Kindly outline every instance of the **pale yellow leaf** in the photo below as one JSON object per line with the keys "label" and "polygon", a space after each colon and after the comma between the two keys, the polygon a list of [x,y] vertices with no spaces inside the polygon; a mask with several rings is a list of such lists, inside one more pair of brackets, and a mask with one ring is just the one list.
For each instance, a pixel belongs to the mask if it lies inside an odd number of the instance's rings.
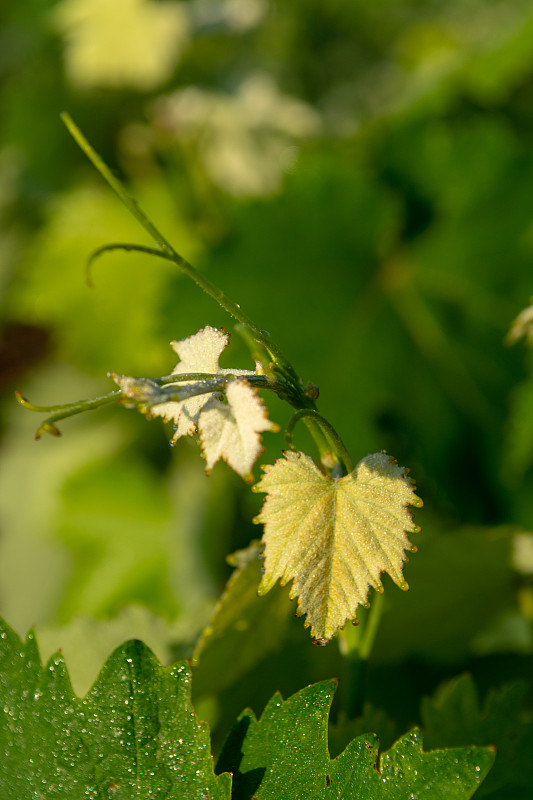
{"label": "pale yellow leaf", "polygon": [[63,34],[65,51],[65,65],[68,78],[76,87],[87,88],[96,86],[121,87],[132,87],[144,90],[152,89],[168,79],[190,38],[188,14],[186,4],[169,2],[154,2],[150,0],[61,0],[52,11],[52,23]]}
{"label": "pale yellow leaf", "polygon": [[278,430],[278,426],[270,421],[265,407],[255,390],[244,380],[237,380],[228,384],[226,391],[227,404],[213,396],[203,408],[199,417],[199,429],[201,444],[206,460],[208,472],[219,459],[224,459],[233,470],[246,479],[252,478],[251,471],[262,449],[260,432],[271,430]]}
{"label": "pale yellow leaf", "polygon": [[[180,375],[192,373],[246,375],[251,373],[244,370],[231,370],[219,368],[218,360],[229,341],[229,335],[208,325],[195,334],[178,342],[170,342],[181,360],[173,370],[171,374]],[[182,436],[192,435],[197,433],[199,414],[213,396],[212,394],[202,394],[180,402],[167,402],[152,406],[151,411],[151,416],[161,416],[167,421],[173,421],[175,426],[173,442]],[[177,389],[192,385],[183,383],[167,384],[167,388],[175,385]]]}
{"label": "pale yellow leaf", "polygon": [[348,620],[355,620],[358,605],[367,605],[369,588],[383,591],[380,574],[386,571],[401,589],[409,588],[402,574],[406,550],[415,550],[406,533],[418,531],[407,505],[422,506],[404,470],[386,453],[378,453],[364,458],[349,475],[336,480],[322,473],[306,454],[288,451],[283,458],[265,468],[265,474],[254,490],[268,493],[256,522],[264,522],[265,570],[259,589],[263,595],[280,579],[282,585],[293,579],[291,597],[298,597],[298,613],[307,615],[306,625],[310,625],[312,637],[321,640],[330,640]]}

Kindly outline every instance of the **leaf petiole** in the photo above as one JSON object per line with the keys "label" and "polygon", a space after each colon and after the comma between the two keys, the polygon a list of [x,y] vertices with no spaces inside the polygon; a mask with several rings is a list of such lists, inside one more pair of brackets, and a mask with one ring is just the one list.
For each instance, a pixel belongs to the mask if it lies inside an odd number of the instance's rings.
{"label": "leaf petiole", "polygon": [[[286,433],[286,439],[290,448],[293,449],[293,432],[297,423],[301,420],[305,423],[315,439],[323,457],[324,455],[323,443],[325,439],[333,451],[344,475],[353,471],[354,467],[352,460],[341,438],[335,429],[317,410],[310,408],[305,408],[297,411],[290,420],[287,426]],[[317,438],[316,429],[318,426],[321,436],[321,441]]]}

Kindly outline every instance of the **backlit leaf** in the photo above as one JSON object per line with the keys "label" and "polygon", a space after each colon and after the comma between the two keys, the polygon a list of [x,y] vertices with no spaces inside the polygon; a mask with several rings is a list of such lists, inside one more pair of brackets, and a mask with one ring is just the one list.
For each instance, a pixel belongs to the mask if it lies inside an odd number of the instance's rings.
{"label": "backlit leaf", "polygon": [[414,550],[406,535],[417,530],[407,506],[422,505],[404,471],[385,452],[371,455],[360,461],[352,473],[337,480],[323,474],[309,457],[302,453],[286,452],[284,458],[265,468],[265,475],[253,489],[267,493],[263,508],[256,520],[265,524],[265,573],[258,591],[264,595],[280,578],[282,584],[294,580],[290,596],[298,598],[298,612],[306,615],[313,636],[320,640],[330,640],[347,620],[354,620],[358,606],[367,604],[369,586],[382,592],[381,573],[386,571],[399,587],[406,590],[408,586],[402,574],[405,550]]}
{"label": "backlit leaf", "polygon": [[[247,374],[242,370],[226,370],[219,367],[218,360],[229,341],[229,335],[210,326],[206,326],[195,334],[177,342],[173,341],[171,345],[181,359],[172,372],[173,375],[181,375],[189,373],[222,374]],[[172,401],[152,406],[150,412],[152,416],[161,416],[166,421],[173,420],[175,427],[173,442],[182,436],[193,435],[197,432],[197,425],[200,412],[213,395],[203,394],[181,402]],[[192,384],[184,383],[170,384],[166,387],[182,388]]]}
{"label": "backlit leaf", "polygon": [[228,384],[226,391],[227,404],[212,396],[201,412],[199,420],[199,428],[201,444],[206,460],[207,471],[210,471],[216,462],[222,457],[232,469],[243,477],[253,480],[252,469],[262,449],[260,432],[271,430],[278,430],[278,426],[268,419],[266,408],[258,396],[257,391],[244,380],[239,380]]}
{"label": "backlit leaf", "polygon": [[[266,409],[256,391],[243,380],[228,382],[225,392],[225,401],[216,393],[201,394],[183,401],[172,401],[153,405],[150,409],[151,416],[161,416],[167,421],[173,420],[175,427],[173,442],[182,436],[194,435],[198,430],[209,473],[218,460],[224,459],[231,468],[246,479],[251,478],[251,471],[262,449],[260,433],[267,430],[277,430],[278,426],[270,421]],[[245,370],[220,368],[218,361],[229,340],[229,334],[211,327],[207,326],[189,338],[171,344],[181,359],[171,374],[200,373],[210,375],[246,376],[253,373]],[[182,388],[192,384],[175,384]]]}

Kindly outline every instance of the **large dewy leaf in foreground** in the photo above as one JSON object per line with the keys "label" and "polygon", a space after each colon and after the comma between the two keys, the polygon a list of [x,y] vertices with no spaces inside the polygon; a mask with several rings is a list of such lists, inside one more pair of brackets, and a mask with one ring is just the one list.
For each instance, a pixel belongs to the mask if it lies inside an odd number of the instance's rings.
{"label": "large dewy leaf in foreground", "polygon": [[355,738],[336,759],[330,761],[327,739],[328,716],[335,685],[334,681],[325,681],[305,688],[285,700],[277,692],[271,699],[258,721],[249,709],[240,716],[222,750],[217,769],[231,771],[234,777],[233,800],[313,800],[468,800],[480,785],[494,761],[494,750],[484,747],[465,747],[423,752],[421,732],[415,729],[406,734],[378,758],[378,741],[375,735],[369,734]]}
{"label": "large dewy leaf in foreground", "polygon": [[406,533],[418,531],[407,505],[422,506],[404,469],[385,453],[371,455],[360,461],[352,473],[337,480],[322,473],[307,455],[289,451],[273,465],[265,466],[265,475],[253,489],[267,493],[262,511],[255,520],[265,524],[265,572],[258,591],[264,595],[280,578],[283,584],[293,579],[291,597],[298,597],[298,612],[306,615],[313,637],[327,641],[349,620],[356,619],[357,606],[366,604],[370,585],[381,593],[380,573],[387,572],[401,589],[409,588],[402,574],[405,550],[415,550]]}
{"label": "large dewy leaf in foreground", "polygon": [[324,800],[467,800],[474,794],[489,771],[494,760],[494,749],[480,747],[464,747],[424,752],[422,748],[422,737],[419,730],[413,729],[399,740],[378,758],[378,741],[374,735],[361,736],[351,742],[343,753],[330,763],[329,786],[324,795]]}
{"label": "large dewy leaf in foreground", "polygon": [[258,722],[249,709],[240,716],[225,745],[217,768],[234,772],[233,794],[229,774],[214,776],[207,726],[198,722],[190,703],[190,674],[184,661],[165,670],[142,641],[129,641],[111,654],[93,688],[83,701],[74,696],[63,661],[58,655],[42,668],[34,638],[31,634],[25,644],[0,620],[0,800],[36,800],[43,797],[64,800],[231,800],[303,800],[447,800],[468,800],[489,770],[495,753],[488,747],[466,747],[423,753],[420,733],[413,730],[382,755],[377,765],[377,737],[368,734],[352,741],[340,756],[331,762],[328,750],[328,715],[336,682],[326,681],[303,689],[284,701],[278,692],[272,697]]}
{"label": "large dewy leaf in foreground", "polygon": [[83,701],[74,695],[61,657],[53,658],[43,669],[32,635],[25,645],[7,626],[1,625],[0,634],[0,798],[22,800],[48,797],[69,800],[111,798],[118,800],[147,800],[152,797],[170,800],[230,800],[230,776],[215,777],[210,752],[209,734],[206,725],[198,722],[190,704],[190,673],[184,661],[165,670],[146,646],[138,641],[127,642],[110,656],[93,688]]}

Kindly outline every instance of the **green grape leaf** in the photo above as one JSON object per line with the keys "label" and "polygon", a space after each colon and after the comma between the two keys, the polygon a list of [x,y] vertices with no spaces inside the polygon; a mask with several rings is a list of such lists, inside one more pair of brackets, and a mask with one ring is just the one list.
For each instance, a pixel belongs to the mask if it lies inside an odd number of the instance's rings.
{"label": "green grape leaf", "polygon": [[336,681],[330,680],[304,688],[284,701],[280,694],[276,692],[267,705],[259,721],[255,719],[252,711],[248,709],[239,717],[224,746],[216,767],[217,772],[231,772],[234,776],[234,800],[253,797],[259,800],[299,800],[303,798],[321,798],[330,761],[327,740],[329,710],[336,685]]}
{"label": "green grape leaf", "polygon": [[109,797],[119,800],[150,797],[168,800],[198,799],[229,800],[231,780],[228,775],[214,776],[207,726],[197,720],[190,704],[190,674],[185,661],[164,669],[152,653],[142,642],[134,640],[124,644],[110,656],[92,689],[82,701],[74,695],[62,657],[57,654],[42,668],[34,638],[31,633],[25,644],[3,623],[0,629],[0,688],[2,715],[0,726],[0,797],[32,800],[46,796],[76,800]]}
{"label": "green grape leaf", "polygon": [[426,752],[422,751],[422,737],[419,730],[414,729],[396,741],[391,749],[381,754],[377,768],[378,747],[377,736],[366,735],[353,740],[346,749],[331,765],[328,788],[323,796],[327,800],[398,800],[466,800],[473,795],[488,772],[494,760],[494,751],[490,748],[466,747]]}
{"label": "green grape leaf", "polygon": [[257,597],[257,587],[261,577],[260,556],[262,549],[257,541],[244,550],[238,551],[227,559],[235,568],[215,609],[211,621],[198,640],[192,658],[194,670],[194,691],[196,696],[209,693],[216,695],[241,678],[259,661],[282,646],[292,611],[286,592],[277,587],[271,592],[266,600]]}
{"label": "green grape leaf", "polygon": [[533,781],[533,719],[531,713],[526,711],[527,684],[517,681],[490,691],[485,702],[481,705],[477,688],[471,676],[462,675],[442,685],[432,697],[423,699],[421,709],[424,737],[431,747],[444,747],[467,744],[496,746],[495,764],[479,793],[479,798],[486,796],[492,798],[529,797]]}
{"label": "green grape leaf", "polygon": [[493,749],[480,747],[468,747],[423,752],[421,732],[413,729],[378,758],[378,744],[376,735],[365,735],[353,740],[338,758],[330,761],[327,739],[328,713],[335,685],[335,681],[326,681],[305,688],[284,701],[279,694],[274,695],[258,721],[249,709],[241,715],[226,741],[217,765],[217,770],[232,771],[234,778],[233,800],[247,800],[252,796],[258,800],[299,800],[304,797],[308,800],[436,800],[468,800],[482,782],[494,759]]}
{"label": "green grape leaf", "polygon": [[258,722],[249,709],[239,717],[223,748],[215,774],[209,748],[208,726],[199,722],[190,704],[190,672],[185,661],[164,669],[144,643],[133,639],[115,650],[105,664],[95,684],[83,700],[75,696],[61,655],[55,655],[43,668],[33,634],[24,642],[6,625],[0,621],[0,765],[0,797],[34,800],[43,796],[79,800],[90,798],[189,800],[275,800],[335,800],[398,800],[405,798],[467,800],[482,781],[494,758],[491,748],[467,747],[423,753],[420,732],[411,730],[377,761],[377,737],[365,735],[353,740],[338,758],[331,761],[328,750],[328,717],[336,681],[327,681],[304,688],[285,701],[276,692]]}
{"label": "green grape leaf", "polygon": [[371,455],[362,460],[349,475],[336,480],[321,472],[306,454],[289,451],[273,465],[265,466],[265,474],[253,490],[267,493],[261,513],[255,519],[265,524],[265,572],[259,588],[261,594],[268,592],[279,578],[283,585],[293,578],[291,597],[298,597],[298,613],[307,615],[306,625],[311,627],[311,634],[318,640],[330,640],[347,620],[355,620],[358,605],[367,605],[369,586],[383,592],[380,574],[386,571],[401,589],[409,588],[402,574],[405,550],[416,550],[405,534],[418,531],[406,506],[422,506],[404,469],[385,453]]}

